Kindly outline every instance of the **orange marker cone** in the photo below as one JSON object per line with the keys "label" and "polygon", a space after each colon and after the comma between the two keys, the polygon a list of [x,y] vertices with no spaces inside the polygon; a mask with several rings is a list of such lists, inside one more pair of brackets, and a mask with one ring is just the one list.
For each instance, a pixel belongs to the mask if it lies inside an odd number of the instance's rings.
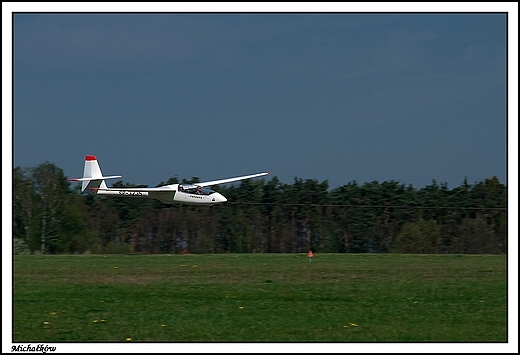
{"label": "orange marker cone", "polygon": [[309,250],[307,254],[309,258],[309,261],[311,264],[313,256],[312,250]]}

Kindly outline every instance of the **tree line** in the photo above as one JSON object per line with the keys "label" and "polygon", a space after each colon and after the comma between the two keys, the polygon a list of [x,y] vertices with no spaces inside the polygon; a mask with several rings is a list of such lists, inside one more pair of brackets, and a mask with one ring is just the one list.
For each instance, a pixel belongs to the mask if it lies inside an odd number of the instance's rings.
{"label": "tree line", "polygon": [[[106,197],[80,194],[79,186],[71,186],[62,169],[51,163],[47,162],[33,168],[15,167],[13,171],[13,239],[14,253],[198,253],[300,253],[311,249],[315,252],[350,253],[420,253],[491,254],[507,252],[507,187],[494,177],[470,185],[466,178],[460,186],[449,189],[446,183],[437,183],[434,179],[429,186],[417,188],[394,181],[357,183],[353,181],[335,189],[329,189],[328,181],[294,178],[293,184],[283,184],[276,176],[267,181],[263,179],[246,180],[237,185],[214,188],[228,198],[228,202],[212,207],[177,205],[166,207],[162,202],[142,198]],[[122,187],[145,187],[117,181],[113,186]],[[157,186],[179,182],[175,177]],[[182,183],[197,183],[199,178],[194,177]]]}

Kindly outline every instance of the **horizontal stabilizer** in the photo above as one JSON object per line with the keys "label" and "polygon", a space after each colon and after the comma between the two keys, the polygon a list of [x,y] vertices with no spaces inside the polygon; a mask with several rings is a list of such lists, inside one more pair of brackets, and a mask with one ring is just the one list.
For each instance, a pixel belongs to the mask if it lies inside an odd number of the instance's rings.
{"label": "horizontal stabilizer", "polygon": [[70,181],[79,182],[83,181],[100,180],[113,179],[117,178],[121,178],[123,176],[117,175],[119,176],[105,176],[97,177],[77,178],[73,178],[69,179]]}

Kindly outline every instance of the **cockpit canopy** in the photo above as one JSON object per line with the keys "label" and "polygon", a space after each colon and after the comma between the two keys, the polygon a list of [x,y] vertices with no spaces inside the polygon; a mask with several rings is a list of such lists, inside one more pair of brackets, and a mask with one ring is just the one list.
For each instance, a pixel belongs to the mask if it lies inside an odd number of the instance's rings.
{"label": "cockpit canopy", "polygon": [[201,187],[196,185],[190,184],[179,184],[178,187],[178,191],[190,194],[207,195],[209,195],[216,192],[206,187]]}

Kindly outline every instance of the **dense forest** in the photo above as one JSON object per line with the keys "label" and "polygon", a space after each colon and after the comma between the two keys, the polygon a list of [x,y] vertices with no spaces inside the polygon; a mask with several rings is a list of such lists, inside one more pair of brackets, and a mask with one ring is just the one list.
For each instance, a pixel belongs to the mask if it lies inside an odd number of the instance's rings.
{"label": "dense forest", "polygon": [[[507,252],[507,187],[495,177],[470,185],[466,179],[459,187],[449,189],[446,183],[433,182],[421,189],[394,181],[358,183],[354,181],[330,190],[327,181],[295,178],[293,184],[283,184],[275,177],[268,181],[262,179],[246,180],[237,185],[214,188],[228,198],[228,202],[212,207],[177,205],[169,207],[158,201],[141,198],[105,197],[79,194],[79,186],[70,185],[62,169],[51,163],[47,162],[33,168],[13,168],[13,238],[14,253],[227,253],[300,253],[311,249],[316,252],[349,253],[444,253],[492,254]],[[137,186],[119,181],[112,186],[125,187]],[[157,186],[179,182],[173,177]],[[183,183],[199,182],[198,178],[193,178]]]}

